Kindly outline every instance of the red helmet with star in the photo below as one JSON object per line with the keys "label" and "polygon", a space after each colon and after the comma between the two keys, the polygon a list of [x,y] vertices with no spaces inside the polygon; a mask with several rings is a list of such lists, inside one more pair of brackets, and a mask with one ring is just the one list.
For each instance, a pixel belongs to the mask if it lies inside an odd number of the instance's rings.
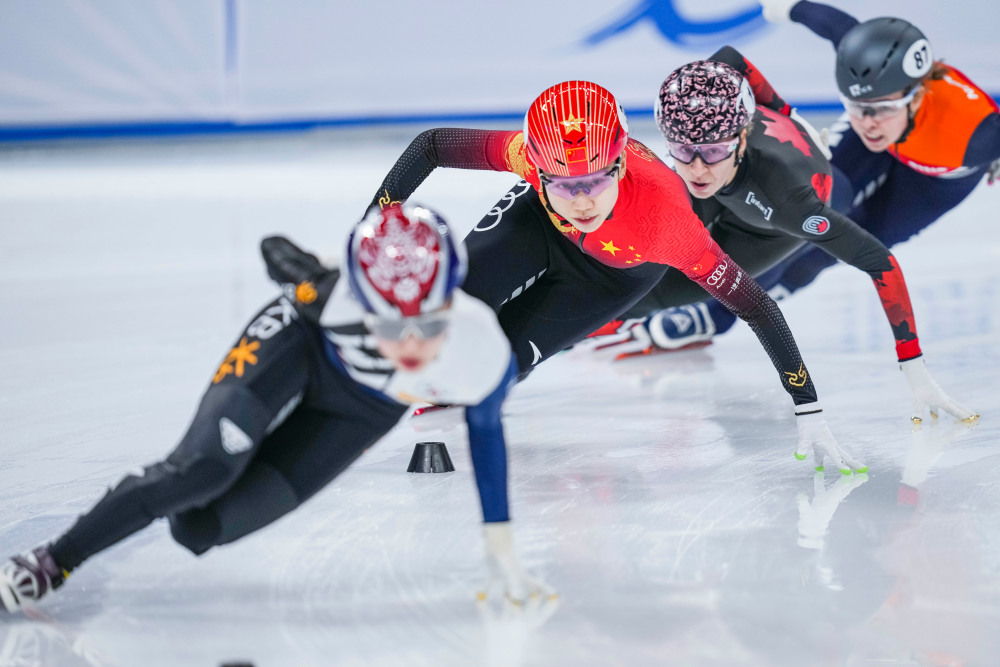
{"label": "red helmet with star", "polygon": [[621,155],[628,140],[628,126],[624,111],[610,92],[598,85],[587,81],[567,81],[555,85],[543,92],[530,106],[525,117],[523,134],[529,161],[540,170],[553,176],[578,176],[609,169]]}

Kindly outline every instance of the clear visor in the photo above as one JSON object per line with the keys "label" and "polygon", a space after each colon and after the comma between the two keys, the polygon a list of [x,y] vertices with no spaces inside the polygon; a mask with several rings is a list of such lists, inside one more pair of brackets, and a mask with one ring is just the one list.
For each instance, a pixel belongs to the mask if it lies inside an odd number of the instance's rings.
{"label": "clear visor", "polygon": [[878,119],[894,115],[906,107],[914,98],[918,88],[915,88],[898,100],[883,100],[871,102],[851,100],[841,94],[841,100],[848,114],[856,118],[861,118],[868,116]]}
{"label": "clear visor", "polygon": [[364,317],[364,323],[367,329],[379,339],[402,341],[410,337],[422,340],[436,337],[440,335],[446,330],[449,320],[449,311],[445,310],[394,320],[380,318],[371,313]]}

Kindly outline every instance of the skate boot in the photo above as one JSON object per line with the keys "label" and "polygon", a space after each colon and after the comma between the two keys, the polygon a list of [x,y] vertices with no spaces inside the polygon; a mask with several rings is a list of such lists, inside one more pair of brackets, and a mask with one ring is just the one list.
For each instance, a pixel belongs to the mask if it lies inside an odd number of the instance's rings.
{"label": "skate boot", "polygon": [[50,591],[61,586],[69,574],[57,564],[46,547],[38,547],[32,551],[18,556],[14,556],[0,567],[0,612],[10,613],[20,608],[25,601],[37,601]]}
{"label": "skate boot", "polygon": [[708,308],[703,302],[691,305],[669,308],[657,313],[650,318],[648,328],[653,345],[663,350],[674,350],[692,346],[708,344],[716,332],[716,327]]}
{"label": "skate boot", "polygon": [[631,350],[621,346],[622,350],[616,357],[617,360],[638,356],[655,354],[708,345],[716,332],[716,327],[708,308],[703,302],[698,304],[667,308],[649,317],[631,329]]}

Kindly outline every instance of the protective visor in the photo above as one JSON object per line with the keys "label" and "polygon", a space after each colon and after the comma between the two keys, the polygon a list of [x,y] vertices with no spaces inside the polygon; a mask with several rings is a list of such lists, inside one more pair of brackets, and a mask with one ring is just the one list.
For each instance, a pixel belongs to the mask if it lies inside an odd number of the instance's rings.
{"label": "protective visor", "polygon": [[739,137],[735,138],[716,143],[688,144],[667,141],[668,149],[671,156],[677,161],[684,164],[690,164],[697,155],[707,165],[714,165],[726,159],[734,153],[739,144]]}
{"label": "protective visor", "polygon": [[411,336],[418,339],[428,339],[441,335],[447,327],[450,313],[446,310],[433,312],[395,320],[380,318],[373,314],[367,314],[364,318],[364,323],[367,329],[377,337],[382,339],[402,341]]}
{"label": "protective visor", "polygon": [[608,170],[580,176],[552,176],[539,171],[540,181],[544,184],[548,193],[567,200],[572,200],[579,191],[590,197],[596,197],[616,182],[616,176],[621,164],[621,158],[618,158]]}
{"label": "protective visor", "polygon": [[851,100],[844,96],[840,95],[842,103],[849,115],[858,118],[869,116],[877,119],[892,116],[907,106],[914,98],[918,88],[914,89],[900,99],[869,102]]}

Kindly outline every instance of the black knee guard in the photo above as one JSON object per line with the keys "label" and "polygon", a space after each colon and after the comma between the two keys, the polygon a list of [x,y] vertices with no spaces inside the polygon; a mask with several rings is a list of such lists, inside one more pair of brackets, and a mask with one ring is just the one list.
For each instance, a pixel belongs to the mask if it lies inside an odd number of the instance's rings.
{"label": "black knee guard", "polygon": [[196,555],[200,555],[216,544],[221,530],[221,525],[214,509],[210,507],[204,508],[195,508],[169,517],[170,528],[172,536],[177,543],[186,548]]}
{"label": "black knee guard", "polygon": [[293,488],[279,472],[267,464],[256,462],[250,465],[245,472],[227,492],[207,506],[186,511],[170,517],[171,532],[177,542],[198,556],[214,546],[230,543],[274,521],[297,507],[300,501]]}

